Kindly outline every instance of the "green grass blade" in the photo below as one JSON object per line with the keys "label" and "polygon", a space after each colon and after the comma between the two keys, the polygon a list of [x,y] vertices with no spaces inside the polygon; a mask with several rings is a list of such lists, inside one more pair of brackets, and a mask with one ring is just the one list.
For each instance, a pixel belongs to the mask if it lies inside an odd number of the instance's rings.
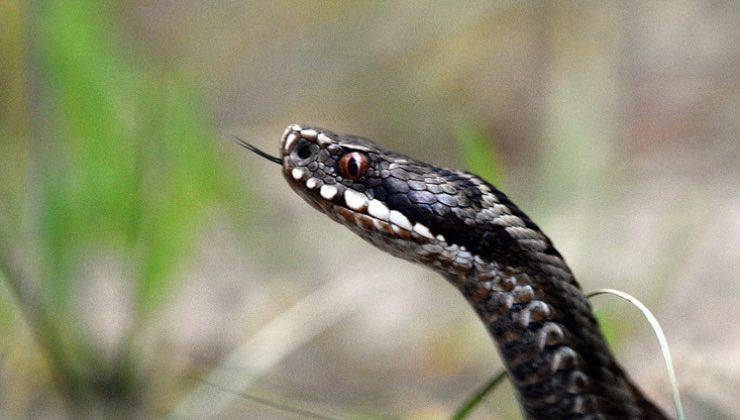
{"label": "green grass blade", "polygon": [[488,393],[492,391],[507,377],[507,373],[503,368],[490,380],[484,385],[456,411],[452,418],[455,420],[461,420],[470,415],[477,406],[481,403]]}
{"label": "green grass blade", "polygon": [[488,136],[479,128],[469,122],[463,121],[458,124],[455,130],[455,136],[457,140],[461,157],[468,171],[476,174],[494,185],[500,185],[503,179],[502,172],[502,166],[497,152],[490,142],[487,140]]}
{"label": "green grass blade", "polygon": [[[177,271],[185,262],[195,242],[205,211],[217,204],[237,188],[217,151],[221,145],[196,82],[183,71],[158,67],[156,62],[123,43],[114,18],[116,8],[109,2],[97,2],[95,8],[80,0],[46,2],[39,6],[33,22],[40,52],[39,79],[55,81],[43,84],[39,95],[48,106],[44,113],[41,153],[41,237],[45,292],[56,313],[76,314],[69,302],[79,284],[80,266],[107,255],[120,256],[136,292],[137,316],[141,319],[159,307],[173,289]],[[64,314],[60,319],[74,319]]]}
{"label": "green grass blade", "polygon": [[606,312],[602,310],[595,309],[593,313],[606,340],[609,346],[615,346],[617,338],[615,334],[614,327],[612,319],[608,316]]}

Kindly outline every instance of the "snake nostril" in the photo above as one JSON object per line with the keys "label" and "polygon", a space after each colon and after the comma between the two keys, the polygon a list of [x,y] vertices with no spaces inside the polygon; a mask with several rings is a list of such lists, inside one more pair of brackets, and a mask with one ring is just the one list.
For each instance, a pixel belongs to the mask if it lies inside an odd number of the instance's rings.
{"label": "snake nostril", "polygon": [[299,146],[296,151],[297,156],[301,159],[306,159],[310,157],[312,153],[310,145],[308,143],[304,143],[300,145]]}

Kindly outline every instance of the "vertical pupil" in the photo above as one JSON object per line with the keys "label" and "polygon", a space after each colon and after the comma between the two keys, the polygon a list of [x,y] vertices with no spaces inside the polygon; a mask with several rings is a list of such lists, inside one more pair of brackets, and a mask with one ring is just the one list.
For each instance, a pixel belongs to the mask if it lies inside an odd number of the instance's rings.
{"label": "vertical pupil", "polygon": [[357,158],[353,157],[351,157],[347,165],[347,169],[350,175],[354,177],[358,175],[359,171],[359,166],[357,160]]}

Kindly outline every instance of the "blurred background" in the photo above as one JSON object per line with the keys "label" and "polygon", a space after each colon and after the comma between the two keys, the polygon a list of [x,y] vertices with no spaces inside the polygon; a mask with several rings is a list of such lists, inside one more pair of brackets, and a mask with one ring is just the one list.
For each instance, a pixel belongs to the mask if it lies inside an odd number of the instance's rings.
{"label": "blurred background", "polygon": [[[740,6],[734,2],[428,2],[116,2],[0,0],[0,418],[124,417],[221,418],[445,418],[501,366],[483,326],[458,292],[434,273],[379,252],[308,206],[290,191],[277,168],[228,141],[234,133],[268,151],[277,151],[280,133],[290,123],[308,123],[372,138],[384,146],[436,164],[474,170],[498,185],[549,234],[586,290],[614,287],[636,295],[654,311],[668,335],[688,418],[737,418],[740,414],[740,159]],[[646,392],[672,413],[668,381],[654,337],[634,307],[601,296],[592,301],[619,358]],[[500,386],[474,413],[473,418],[521,418],[509,385]]]}

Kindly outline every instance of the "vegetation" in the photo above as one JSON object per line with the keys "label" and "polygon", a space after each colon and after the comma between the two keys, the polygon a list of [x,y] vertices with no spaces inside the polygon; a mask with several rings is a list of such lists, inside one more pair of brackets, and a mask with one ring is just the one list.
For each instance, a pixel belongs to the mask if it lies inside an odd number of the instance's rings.
{"label": "vegetation", "polygon": [[[505,380],[487,400],[479,386],[501,367],[483,328],[455,289],[433,274],[380,254],[299,202],[273,165],[246,156],[228,139],[235,134],[268,150],[288,123],[311,123],[370,137],[388,147],[448,167],[463,167],[498,185],[552,237],[586,291],[608,286],[631,292],[655,311],[669,337],[688,417],[734,418],[739,411],[736,356],[738,307],[730,297],[737,296],[738,220],[737,57],[733,43],[738,12],[732,6],[691,2],[642,5],[480,2],[439,1],[422,10],[405,2],[216,2],[208,3],[59,0],[0,0],[0,418],[192,416],[191,404],[209,413],[203,401],[219,406],[219,417],[295,415],[361,418],[438,418],[452,415],[469,395],[477,396],[460,412],[518,419],[519,410]],[[664,407],[670,407],[670,391],[653,339],[633,310],[600,302],[597,317],[621,361]]]}
{"label": "vegetation", "polygon": [[[192,249],[200,227],[209,219],[209,214],[243,196],[232,172],[222,165],[221,140],[209,118],[203,96],[186,70],[163,66],[129,50],[111,17],[112,7],[102,2],[95,9],[83,0],[41,2],[22,11],[30,18],[22,22],[20,3],[4,3],[1,24],[8,36],[17,40],[26,33],[32,41],[27,50],[14,49],[3,71],[14,90],[3,92],[2,148],[13,153],[3,157],[2,226],[2,274],[7,291],[2,294],[0,336],[16,337],[21,315],[32,334],[59,392],[63,392],[73,412],[91,409],[90,403],[128,404],[142,398],[141,380],[145,380],[139,337],[153,314],[166,305]],[[92,265],[100,263],[122,278],[132,292],[131,317],[107,354],[101,347],[100,337],[91,336],[81,321],[80,279]],[[19,363],[29,367],[41,362],[32,356],[10,353],[3,360],[8,367]]]}

